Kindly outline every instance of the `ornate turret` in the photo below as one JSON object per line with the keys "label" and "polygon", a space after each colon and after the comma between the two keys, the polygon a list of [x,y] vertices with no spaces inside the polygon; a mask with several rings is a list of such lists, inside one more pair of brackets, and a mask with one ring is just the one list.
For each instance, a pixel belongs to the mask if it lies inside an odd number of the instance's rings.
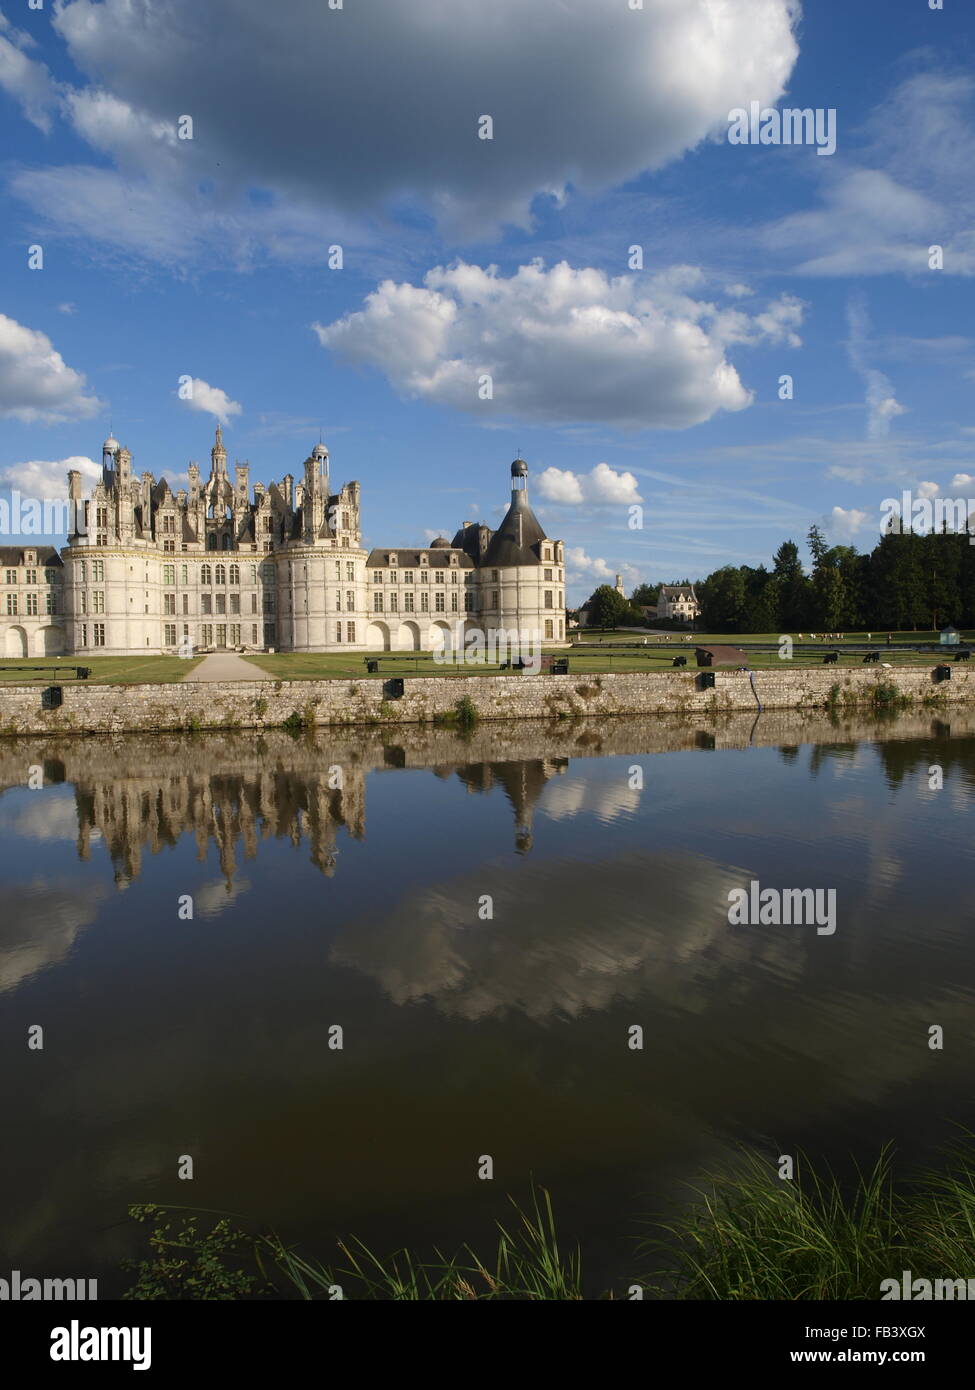
{"label": "ornate turret", "polygon": [[218,423],[215,434],[215,443],[211,450],[211,477],[226,475],[227,454],[223,445],[221,428]]}

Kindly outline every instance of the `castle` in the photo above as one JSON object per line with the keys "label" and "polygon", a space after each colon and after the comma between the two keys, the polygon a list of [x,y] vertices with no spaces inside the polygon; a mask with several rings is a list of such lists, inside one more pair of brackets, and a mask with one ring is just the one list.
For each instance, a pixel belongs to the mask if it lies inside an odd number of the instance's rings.
{"label": "castle", "polygon": [[385,547],[366,552],[361,545],[360,488],[356,481],[331,491],[328,449],[318,443],[304,462],[301,482],[289,474],[278,484],[249,486],[249,465],[236,463],[232,482],[219,426],[205,483],[195,462],[188,466],[188,488],[173,493],[165,479],[132,472],[132,454],[111,437],[103,443],[102,478],[85,500],[79,471],[68,474],[70,531],[67,547],[1,547],[3,653],[7,656],[156,654],[228,648],[259,651],[435,650],[462,632],[532,634],[533,641],[557,643],[565,640],[564,546],[546,535],[527,502],[528,465],[519,458],[511,465],[511,503],[498,529],[466,521],[451,540],[437,538],[427,549]]}

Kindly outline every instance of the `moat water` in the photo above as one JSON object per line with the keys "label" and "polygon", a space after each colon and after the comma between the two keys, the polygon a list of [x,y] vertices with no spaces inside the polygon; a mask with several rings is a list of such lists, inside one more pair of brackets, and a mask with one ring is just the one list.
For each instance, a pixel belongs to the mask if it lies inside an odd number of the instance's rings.
{"label": "moat water", "polygon": [[[479,726],[470,737],[415,729],[2,741],[0,745],[0,1050],[0,1274],[98,1278],[101,1297],[115,1296],[130,1283],[118,1265],[143,1248],[126,1208],[147,1200],[232,1212],[329,1262],[340,1237],[357,1235],[378,1251],[489,1246],[493,1224],[537,1182],[551,1190],[564,1242],[580,1244],[592,1289],[626,1289],[641,1217],[673,1208],[704,1170],[724,1164],[743,1141],[774,1155],[804,1150],[846,1170],[893,1140],[905,1165],[926,1160],[964,1124],[975,1127],[975,937],[972,914],[975,714],[854,723],[781,715],[675,725],[622,720],[590,725]],[[755,880],[763,887],[836,889],[836,932],[809,926],[729,926],[729,892]],[[193,1181],[178,1179],[180,1155],[193,1156]],[[480,1156],[493,1157],[494,1180],[478,1179]],[[931,1026],[944,1028],[943,1050],[928,1047]],[[43,1027],[43,1050],[27,1047],[34,1025]],[[643,1050],[629,1046],[633,1024],[643,1028]]]}

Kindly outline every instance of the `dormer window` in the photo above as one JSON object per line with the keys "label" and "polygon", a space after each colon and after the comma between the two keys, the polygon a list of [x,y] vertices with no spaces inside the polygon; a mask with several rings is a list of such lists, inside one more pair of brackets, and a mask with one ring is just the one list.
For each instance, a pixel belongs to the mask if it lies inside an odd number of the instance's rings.
{"label": "dormer window", "polygon": [[387,556],[388,563],[392,566],[397,565],[398,561],[398,556],[394,553]]}
{"label": "dormer window", "polygon": [[427,554],[420,554],[420,564],[424,566],[429,563]]}

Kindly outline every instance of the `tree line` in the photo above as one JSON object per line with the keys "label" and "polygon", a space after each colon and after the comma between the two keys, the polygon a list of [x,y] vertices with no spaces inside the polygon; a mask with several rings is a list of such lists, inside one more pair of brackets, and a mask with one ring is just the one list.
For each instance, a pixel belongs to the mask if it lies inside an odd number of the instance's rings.
{"label": "tree line", "polygon": [[812,561],[810,574],[805,572],[796,543],[786,540],[773,556],[772,568],[728,565],[713,572],[695,586],[702,609],[700,624],[704,631],[739,633],[869,630],[936,630],[952,623],[961,629],[975,627],[975,548],[968,534],[943,531],[923,535],[891,528],[866,555],[847,545],[829,546],[817,526],[812,526],[806,538]]}

